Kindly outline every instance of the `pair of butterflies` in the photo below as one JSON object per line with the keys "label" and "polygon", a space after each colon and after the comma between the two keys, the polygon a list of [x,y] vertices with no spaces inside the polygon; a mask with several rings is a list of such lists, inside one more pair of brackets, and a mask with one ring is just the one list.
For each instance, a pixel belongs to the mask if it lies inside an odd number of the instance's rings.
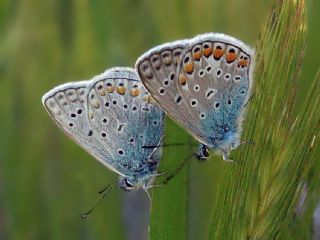
{"label": "pair of butterflies", "polygon": [[161,45],[148,51],[139,58],[136,63],[136,69],[126,68],[112,68],[88,81],[74,82],[58,86],[44,95],[42,101],[49,114],[61,129],[90,154],[103,164],[120,175],[119,186],[125,190],[131,190],[141,188],[148,190],[157,174],[157,169],[161,156],[161,147],[148,148],[144,146],[160,146],[162,141],[164,128],[164,112],[201,143],[196,155],[200,160],[208,157],[208,148],[213,149],[220,153],[224,160],[228,160],[230,151],[239,146],[245,104],[248,101],[252,84],[253,57],[254,53],[252,49],[239,40],[223,34],[211,33],[197,36],[191,39],[177,41]]}

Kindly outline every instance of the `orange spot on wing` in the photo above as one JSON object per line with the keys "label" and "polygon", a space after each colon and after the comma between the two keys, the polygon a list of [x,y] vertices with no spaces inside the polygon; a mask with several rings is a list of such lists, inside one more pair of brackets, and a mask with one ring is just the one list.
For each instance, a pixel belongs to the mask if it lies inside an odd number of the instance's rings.
{"label": "orange spot on wing", "polygon": [[172,60],[170,55],[168,54],[163,54],[162,59],[163,63],[168,66],[172,63]]}
{"label": "orange spot on wing", "polygon": [[203,54],[207,57],[212,54],[212,48],[210,47],[208,48],[204,48],[203,50]]}
{"label": "orange spot on wing", "polygon": [[120,95],[124,95],[126,91],[126,88],[124,87],[117,87],[116,90]]}
{"label": "orange spot on wing", "polygon": [[108,86],[107,89],[108,92],[110,93],[114,92],[115,88],[112,86]]}
{"label": "orange spot on wing", "polygon": [[201,52],[199,51],[195,52],[194,52],[192,56],[194,60],[199,60],[201,57]]}
{"label": "orange spot on wing", "polygon": [[144,97],[143,95],[143,101],[144,101],[150,104],[155,104],[156,102],[153,97],[149,95],[145,95]]}
{"label": "orange spot on wing", "polygon": [[194,65],[191,61],[191,63],[184,64],[184,66],[183,66],[185,71],[188,73],[192,73],[194,69]]}
{"label": "orange spot on wing", "polygon": [[238,63],[239,66],[246,67],[248,64],[248,60],[240,60]]}
{"label": "orange spot on wing", "polygon": [[218,60],[219,59],[224,55],[224,51],[221,49],[217,49],[219,48],[215,49],[213,54],[214,58]]}
{"label": "orange spot on wing", "polygon": [[180,74],[179,77],[179,83],[184,86],[186,84],[187,80],[185,75],[184,74]]}
{"label": "orange spot on wing", "polygon": [[139,95],[140,94],[140,90],[137,88],[132,88],[130,91],[130,95],[133,97],[135,97]]}
{"label": "orange spot on wing", "polygon": [[227,63],[230,63],[236,60],[237,58],[237,57],[236,53],[230,52],[226,55],[226,59]]}
{"label": "orange spot on wing", "polygon": [[105,96],[105,92],[102,88],[101,90],[98,90],[99,95],[101,96]]}
{"label": "orange spot on wing", "polygon": [[144,97],[143,95],[143,101],[148,102],[149,95],[145,95]]}

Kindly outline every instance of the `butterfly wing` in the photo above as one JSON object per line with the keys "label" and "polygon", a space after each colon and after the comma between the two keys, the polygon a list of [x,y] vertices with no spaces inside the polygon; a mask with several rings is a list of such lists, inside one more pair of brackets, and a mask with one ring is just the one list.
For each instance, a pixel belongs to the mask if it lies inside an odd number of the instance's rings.
{"label": "butterfly wing", "polygon": [[[152,150],[148,149],[141,149],[142,144],[159,144],[162,135],[163,119],[162,111],[154,104],[145,103],[142,99],[144,94],[147,94],[133,69],[125,68],[116,68],[107,71],[90,81],[86,81],[66,84],[58,86],[44,95],[42,101],[49,114],[58,125],[62,129],[76,142],[99,161],[112,170],[123,176],[129,175],[143,167],[143,162],[152,154]],[[131,112],[133,106],[140,107],[136,114]],[[142,106],[150,108],[147,114],[141,110]],[[155,125],[150,124],[150,122],[157,120],[159,124]],[[148,139],[149,134],[155,134],[154,138]],[[136,142],[129,142],[132,137]],[[115,100],[119,104],[112,104]]]}
{"label": "butterfly wing", "polygon": [[[240,138],[239,134],[244,106],[249,97],[250,91],[252,84],[252,66],[253,50],[240,41],[224,34],[211,33],[198,36],[190,40],[188,46],[182,54],[178,69],[178,75],[181,80],[176,83],[178,91],[185,101],[188,110],[192,116],[196,116],[200,122],[196,121],[195,124],[198,128],[196,132],[191,128],[187,130],[201,142],[210,146],[214,146],[218,142],[229,141],[228,136]],[[232,136],[226,132],[235,133]]]}
{"label": "butterfly wing", "polygon": [[163,135],[164,115],[161,109],[154,103],[148,102],[148,94],[134,70],[121,68],[123,69],[117,69],[109,73],[107,77],[95,79],[88,92],[88,101],[89,121],[98,141],[102,143],[104,148],[108,149],[108,153],[116,160],[115,164],[123,169],[122,172],[127,176],[131,176],[148,170],[148,160],[154,152],[154,149],[141,148],[146,145],[159,145]]}
{"label": "butterfly wing", "polygon": [[192,113],[190,114],[185,103],[176,86],[177,79],[177,67],[180,61],[181,55],[188,42],[187,40],[183,40],[161,45],[150,50],[141,56],[136,63],[136,69],[144,85],[152,96],[152,97],[173,120],[186,129],[191,129],[196,130],[192,123],[194,121]]}

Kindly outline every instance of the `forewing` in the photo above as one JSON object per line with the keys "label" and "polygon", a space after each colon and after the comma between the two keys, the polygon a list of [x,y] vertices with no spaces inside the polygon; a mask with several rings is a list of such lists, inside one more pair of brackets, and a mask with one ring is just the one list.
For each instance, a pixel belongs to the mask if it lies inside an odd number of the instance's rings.
{"label": "forewing", "polygon": [[77,143],[100,162],[114,171],[121,174],[118,168],[113,164],[114,160],[108,150],[104,148],[103,144],[96,138],[96,134],[93,134],[93,130],[89,122],[87,99],[87,95],[88,89],[91,83],[90,81],[84,81],[82,82],[74,82],[61,85],[53,89],[44,95],[42,99],[43,104],[50,115],[60,128]]}
{"label": "forewing", "polygon": [[181,57],[182,59],[178,67],[178,75],[180,80],[176,82],[178,91],[185,101],[188,110],[195,120],[193,125],[197,126],[196,132],[193,128],[186,129],[194,136],[203,143],[210,145],[211,142],[209,134],[214,135],[212,131],[216,127],[225,125],[230,120],[238,121],[242,115],[243,107],[249,96],[252,83],[252,76],[251,78],[253,50],[237,39],[221,34],[212,33],[198,36],[191,40]]}
{"label": "forewing", "polygon": [[180,125],[186,129],[193,128],[193,117],[187,109],[184,100],[178,91],[176,83],[178,79],[177,76],[177,67],[179,64],[181,58],[181,54],[189,41],[185,40],[182,40],[161,45],[150,50],[141,56],[136,63],[136,69],[144,85],[152,96],[153,98],[170,117]]}
{"label": "forewing", "polygon": [[[89,81],[65,84],[57,87],[45,94],[42,101],[50,115],[58,125],[61,128],[76,142],[99,161],[120,175],[127,176],[144,167],[147,159],[152,153],[152,149],[142,149],[141,146],[146,145],[158,145],[162,136],[163,126],[163,113],[158,106],[143,101],[143,97],[148,95],[144,89],[133,69],[125,68],[116,68],[107,71],[100,75]],[[154,134],[152,138],[147,137]]]}

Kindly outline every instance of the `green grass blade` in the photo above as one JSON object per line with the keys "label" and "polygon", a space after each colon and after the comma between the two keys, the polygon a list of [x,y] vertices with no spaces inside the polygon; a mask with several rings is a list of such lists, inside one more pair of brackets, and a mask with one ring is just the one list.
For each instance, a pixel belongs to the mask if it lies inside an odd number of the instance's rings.
{"label": "green grass blade", "polygon": [[[154,187],[152,194],[152,203],[150,215],[150,224],[149,235],[151,240],[174,239],[186,239],[187,235],[187,209],[188,189],[187,185],[188,173],[188,165],[186,165],[180,173],[176,175],[169,183],[162,187]],[[190,146],[180,147],[178,152],[176,147],[163,148],[164,152],[160,166],[160,172],[165,171],[174,172],[178,166],[191,152]],[[170,139],[165,143],[173,143],[177,142],[182,143],[186,143],[190,137],[182,131],[182,129],[175,124],[169,119],[167,119],[165,140]],[[161,184],[163,177],[159,177],[157,183]]]}
{"label": "green grass blade", "polygon": [[[286,228],[282,232],[283,239],[312,239],[313,232],[311,227],[313,224],[313,216],[315,208],[316,208],[320,198],[320,177],[319,173],[320,169],[320,161],[317,159],[320,152],[319,142],[320,132],[319,128],[320,126],[320,113],[319,109],[320,99],[320,71],[319,71],[311,86],[307,97],[304,103],[305,106],[309,106],[300,115],[301,122],[308,122],[308,128],[309,129],[300,129],[301,132],[297,131],[295,137],[299,137],[309,135],[308,139],[312,138],[312,142],[310,144],[308,149],[303,153],[309,163],[302,166],[305,172],[303,182],[304,187],[303,194],[299,197],[299,201],[301,201],[301,206],[295,212],[295,216],[288,223]],[[315,123],[315,125],[309,125],[311,123]],[[306,133],[305,130],[308,130]]]}
{"label": "green grass blade", "polygon": [[301,181],[306,177],[314,163],[310,150],[310,145],[317,130],[320,113],[318,107],[319,101],[314,92],[314,86],[310,90],[304,109],[297,118],[293,116],[292,108],[294,103],[296,92],[296,82],[299,75],[304,51],[306,23],[305,13],[303,0],[285,0],[276,2],[266,28],[256,49],[256,62],[254,96],[249,108],[244,130],[244,139],[253,139],[255,144],[242,147],[238,150],[233,158],[238,160],[239,164],[226,166],[222,175],[217,202],[209,226],[208,239],[273,239],[279,237],[282,228],[286,227],[292,218],[298,197],[302,186]]}

